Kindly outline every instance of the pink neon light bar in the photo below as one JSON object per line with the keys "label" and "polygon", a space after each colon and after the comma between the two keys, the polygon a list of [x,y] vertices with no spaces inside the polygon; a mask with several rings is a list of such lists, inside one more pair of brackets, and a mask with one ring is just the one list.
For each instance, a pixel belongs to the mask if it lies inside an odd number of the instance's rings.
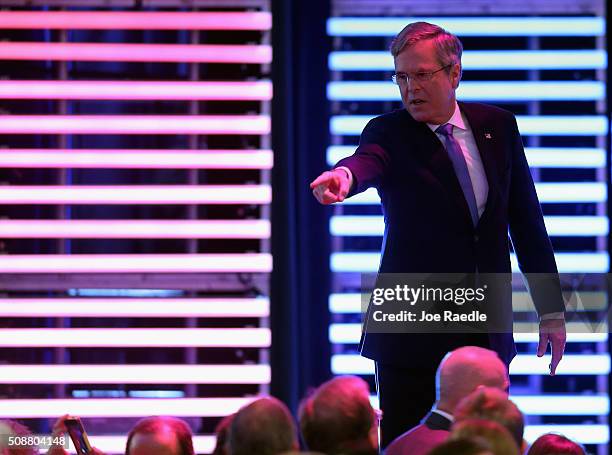
{"label": "pink neon light bar", "polygon": [[44,255],[0,255],[0,270],[4,273],[227,273],[233,272],[256,273],[269,273],[272,269],[272,255],[263,253],[245,253],[243,254],[91,254],[67,255],[54,254]]}
{"label": "pink neon light bar", "polygon": [[144,238],[158,239],[195,238],[226,239],[263,239],[270,238],[271,229],[269,220],[119,220],[0,220],[0,238]]}
{"label": "pink neon light bar", "polygon": [[0,347],[22,348],[31,347],[86,347],[90,348],[99,347],[238,347],[265,348],[270,346],[271,342],[270,330],[266,328],[179,328],[175,329],[163,328],[138,328],[134,329],[116,328],[71,328],[67,329],[49,328],[28,328],[26,329],[0,329]]}
{"label": "pink neon light bar", "polygon": [[173,116],[155,115],[76,115],[72,116],[52,115],[0,115],[0,134],[155,134],[215,134],[228,135],[241,134],[264,135],[269,134],[271,130],[270,117],[261,115],[242,115],[238,116],[228,115],[220,116],[208,115],[177,115]]}
{"label": "pink neon light bar", "polygon": [[66,43],[44,42],[12,42],[4,41],[0,47],[0,60],[84,61],[141,62],[170,62],[268,64],[272,62],[272,50],[270,45],[210,45],[166,44],[100,43]]}
{"label": "pink neon light bar", "polygon": [[85,81],[1,80],[0,85],[0,98],[7,99],[67,99],[120,100],[259,100],[266,101],[272,99],[272,85],[271,81],[237,82],[195,82],[173,81]]}
{"label": "pink neon light bar", "polygon": [[269,317],[269,299],[261,297],[259,298],[113,298],[108,299],[104,298],[0,298],[0,317],[141,317],[213,317],[231,318],[236,317]]}
{"label": "pink neon light bar", "polygon": [[240,169],[271,169],[273,165],[273,152],[269,150],[195,150],[173,149],[168,150],[152,149],[41,149],[0,149],[0,167],[47,168],[173,168]]}
{"label": "pink neon light bar", "polygon": [[172,398],[152,399],[143,398],[125,399],[119,398],[113,399],[16,399],[0,400],[0,415],[9,418],[56,418],[67,413],[84,417],[140,417],[144,415],[164,415],[186,417],[217,417],[231,414],[258,398],[258,396],[243,398],[184,398],[176,399]]}
{"label": "pink neon light bar", "polygon": [[58,383],[111,384],[115,383],[138,384],[269,384],[271,379],[270,365],[180,365],[176,364],[168,365],[157,364],[129,365],[110,365],[0,365],[0,383],[9,384],[51,384]]}
{"label": "pink neon light bar", "polygon": [[88,185],[68,186],[27,186],[23,185],[5,186],[0,185],[0,204],[269,204],[271,200],[271,187],[267,185],[126,185],[106,185],[92,186]]}
{"label": "pink neon light bar", "polygon": [[272,26],[272,18],[270,13],[263,12],[142,12],[90,11],[86,12],[64,11],[3,11],[0,17],[0,28],[7,29],[127,29],[148,30],[270,30]]}

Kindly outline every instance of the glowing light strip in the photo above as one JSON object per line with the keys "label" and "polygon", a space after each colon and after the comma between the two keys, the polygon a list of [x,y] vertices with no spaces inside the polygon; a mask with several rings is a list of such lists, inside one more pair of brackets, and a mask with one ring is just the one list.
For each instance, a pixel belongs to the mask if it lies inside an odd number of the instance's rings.
{"label": "glowing light strip", "polygon": [[[559,365],[556,374],[559,375],[607,375],[610,371],[610,358],[608,354],[596,355],[580,354],[582,355],[565,354],[562,361]],[[371,360],[356,354],[339,354],[337,355],[332,355],[331,364],[331,369],[333,374],[361,374],[363,375],[374,374],[374,362]],[[533,354],[525,355],[520,354],[514,358],[510,366],[510,374],[519,375],[548,375],[548,365],[550,362],[550,354],[538,359],[534,352]]]}
{"label": "glowing light strip", "polygon": [[582,444],[608,444],[609,440],[609,426],[601,424],[583,424],[573,425],[552,424],[548,425],[525,425],[524,438],[528,443],[532,443],[541,435],[551,432],[561,434],[572,440]]}
{"label": "glowing light strip", "polygon": [[5,317],[116,317],[144,317],[148,318],[157,317],[221,317],[225,318],[260,317],[269,317],[269,299],[260,297],[258,298],[0,298],[0,316]]}
{"label": "glowing light strip", "polygon": [[112,399],[14,399],[0,400],[0,415],[9,418],[56,418],[67,413],[84,417],[141,417],[145,415],[163,415],[185,417],[215,417],[224,416],[238,411],[241,407],[253,401],[258,397],[248,397],[246,398],[190,398],[168,399],[146,399],[142,398],[130,399],[116,398]]}
{"label": "glowing light strip", "polygon": [[[124,454],[127,440],[127,435],[96,435],[88,434],[89,439],[93,446],[106,454]],[[213,452],[216,442],[216,437],[213,435],[194,435],[192,439],[194,450],[196,454],[210,454]],[[68,450],[69,453],[77,453],[74,449],[72,441],[70,441],[70,447]]]}
{"label": "glowing light strip", "polygon": [[271,379],[271,371],[269,365],[182,365],[178,364],[111,365],[0,365],[0,383],[9,384],[89,384],[229,384],[268,384]]}
{"label": "glowing light strip", "polygon": [[[516,116],[519,129],[522,135],[539,135],[574,136],[606,135],[608,131],[607,117],[599,115],[591,116]],[[337,115],[330,118],[330,133],[336,135],[360,135],[366,125],[373,117],[368,115]]]}
{"label": "glowing light strip", "polygon": [[[609,258],[607,253],[593,252],[595,253],[556,253],[555,258],[560,273],[607,273],[609,270]],[[380,259],[380,253],[376,252],[337,252],[330,255],[330,268],[332,272],[348,272],[373,273],[378,270]],[[510,255],[513,273],[519,271],[515,253]]]}
{"label": "glowing light strip", "polygon": [[0,48],[0,60],[10,60],[27,61],[32,60],[55,61],[96,61],[119,62],[174,62],[209,63],[268,64],[272,62],[272,50],[270,45],[201,45],[179,44],[144,44],[122,43],[70,43],[48,42],[13,42],[5,41]]}
{"label": "glowing light strip", "polygon": [[[608,234],[609,230],[609,221],[607,217],[603,216],[546,216],[544,219],[549,236],[604,236]],[[335,236],[382,236],[384,232],[384,220],[382,216],[331,216],[329,228],[331,234]],[[0,223],[0,234],[2,231]]]}
{"label": "glowing light strip", "polygon": [[269,185],[110,185],[40,186],[16,185],[14,186],[0,186],[0,204],[269,204],[271,200],[271,189]]}
{"label": "glowing light strip", "polygon": [[89,254],[67,255],[56,254],[50,255],[0,255],[0,269],[4,273],[188,273],[213,273],[238,272],[267,273],[272,270],[272,255],[263,253],[236,254]]}
{"label": "glowing light strip", "polygon": [[128,329],[122,328],[71,328],[67,329],[45,328],[29,328],[25,329],[0,329],[0,346],[16,348],[33,347],[183,347],[241,347],[262,348],[269,347],[271,343],[270,330],[266,328],[200,328],[196,329],[184,328],[171,329],[167,328],[160,329],[144,328]]}
{"label": "glowing light strip", "polygon": [[[362,331],[360,323],[333,323],[329,325],[328,335],[330,343],[341,344],[358,344],[360,340]],[[604,342],[608,340],[607,331],[607,327],[598,327],[598,332],[592,333],[584,324],[572,323],[567,323],[567,342]],[[514,338],[516,343],[537,343],[539,340],[538,327],[537,323],[530,324],[514,323]],[[527,332],[530,328],[531,332]]]}
{"label": "glowing light strip", "polygon": [[[607,198],[607,189],[605,183],[601,182],[587,182],[543,183],[540,182],[535,184],[538,197],[540,203],[576,203],[583,202],[590,203],[605,202]],[[371,188],[346,200],[341,204],[354,205],[380,204],[380,199],[375,188]]]}
{"label": "glowing light strip", "polygon": [[227,135],[243,134],[248,135],[265,135],[270,133],[271,129],[270,117],[262,115],[225,115],[221,116],[209,115],[0,115],[0,134],[139,134],[143,135],[158,134],[204,134]]}
{"label": "glowing light strip", "polygon": [[610,408],[609,397],[601,395],[590,396],[572,395],[558,395],[530,396],[512,395],[510,398],[519,408],[524,414],[531,415],[608,415]]}
{"label": "glowing light strip", "polygon": [[[563,50],[527,51],[467,51],[463,53],[462,64],[464,70],[517,70],[540,69],[607,69],[607,53],[603,50]],[[383,51],[336,51],[330,53],[328,59],[328,68],[333,71],[394,71],[394,66],[393,58],[389,52]]]}
{"label": "glowing light strip", "polygon": [[[595,81],[575,82],[527,81],[485,82],[462,81],[459,86],[457,92],[458,99],[466,101],[511,101],[534,100],[600,100],[605,99],[605,87],[603,82]],[[400,93],[397,86],[391,82],[334,81],[327,84],[327,99],[334,101],[368,101],[372,100],[391,101],[401,101]]]}
{"label": "glowing light strip", "polygon": [[117,220],[0,220],[0,238],[140,238],[187,238],[232,239],[265,239],[270,238],[270,222],[266,220]]}
{"label": "glowing light strip", "polygon": [[81,99],[104,100],[257,100],[266,101],[272,98],[272,81],[213,82],[209,81],[194,82],[178,81],[105,81],[101,80],[89,81],[67,80],[63,81],[29,80],[0,80],[0,99],[64,99],[77,100]]}
{"label": "glowing light strip", "polygon": [[331,36],[394,36],[409,23],[419,21],[434,23],[460,36],[600,36],[605,34],[605,19],[600,17],[548,17],[544,18],[528,17],[490,17],[484,18],[462,17],[451,18],[439,17],[390,17],[386,18],[362,17],[334,17],[327,20],[327,33]]}
{"label": "glowing light strip", "polygon": [[[357,293],[332,293],[329,297],[328,304],[330,313],[345,314],[357,314],[362,312],[361,303],[361,294]],[[605,292],[579,292],[581,303],[578,309],[581,311],[604,311],[607,307],[607,296]],[[534,307],[528,293],[521,291],[515,291],[512,296],[513,312],[534,312]]]}
{"label": "glowing light strip", "polygon": [[266,12],[135,12],[113,11],[4,11],[0,17],[0,28],[7,29],[73,29],[84,30],[88,29],[101,30],[125,29],[138,30],[270,30],[272,26],[272,18],[270,13]]}
{"label": "glowing light strip", "polygon": [[[606,153],[605,149],[595,148],[580,148],[526,147],[525,150],[527,159],[531,167],[542,168],[603,168],[606,164]],[[330,167],[342,159],[353,154],[357,146],[330,146],[327,150],[327,163]]]}

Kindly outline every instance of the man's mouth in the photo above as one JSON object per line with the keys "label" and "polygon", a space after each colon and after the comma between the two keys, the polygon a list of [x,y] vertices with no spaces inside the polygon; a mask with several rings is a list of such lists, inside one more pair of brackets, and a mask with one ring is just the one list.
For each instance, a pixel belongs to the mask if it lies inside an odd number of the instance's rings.
{"label": "man's mouth", "polygon": [[414,100],[410,100],[409,103],[411,105],[419,105],[425,103],[425,101],[421,99],[412,99]]}

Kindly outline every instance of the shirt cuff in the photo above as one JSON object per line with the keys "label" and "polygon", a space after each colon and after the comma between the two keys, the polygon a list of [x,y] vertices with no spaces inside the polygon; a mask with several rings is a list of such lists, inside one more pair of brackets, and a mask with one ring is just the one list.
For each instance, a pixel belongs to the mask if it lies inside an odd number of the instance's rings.
{"label": "shirt cuff", "polygon": [[344,166],[339,166],[335,168],[334,169],[334,170],[339,169],[345,171],[348,177],[349,181],[349,192],[352,187],[353,181],[353,177],[352,173],[348,167]]}
{"label": "shirt cuff", "polygon": [[556,320],[558,319],[565,320],[564,313],[565,312],[556,312],[552,313],[548,313],[544,314],[540,317],[540,320]]}

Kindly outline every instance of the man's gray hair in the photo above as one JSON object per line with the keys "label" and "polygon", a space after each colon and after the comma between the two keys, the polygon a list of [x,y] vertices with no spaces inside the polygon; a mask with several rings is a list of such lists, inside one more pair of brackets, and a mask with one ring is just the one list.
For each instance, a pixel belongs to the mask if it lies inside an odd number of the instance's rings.
{"label": "man's gray hair", "polygon": [[393,40],[390,47],[390,51],[394,58],[398,56],[405,48],[413,45],[420,41],[427,40],[433,40],[438,60],[442,67],[452,64],[461,64],[461,59],[463,48],[461,41],[454,35],[437,25],[425,22],[415,22],[407,25]]}

